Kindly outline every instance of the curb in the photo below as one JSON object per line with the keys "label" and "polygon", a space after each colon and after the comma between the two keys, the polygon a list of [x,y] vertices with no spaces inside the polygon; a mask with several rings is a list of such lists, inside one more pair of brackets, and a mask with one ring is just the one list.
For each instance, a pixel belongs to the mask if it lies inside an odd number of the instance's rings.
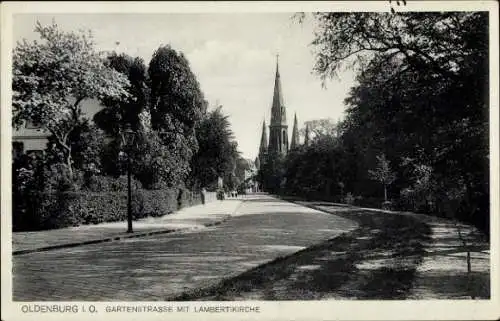
{"label": "curb", "polygon": [[[375,208],[361,207],[359,206],[340,203],[327,202],[317,201],[312,201],[310,202],[324,203],[335,206],[349,208],[353,209],[370,211],[384,213],[388,214],[409,215],[417,215],[417,213],[410,212],[406,211],[388,210],[379,209]],[[322,205],[317,205],[301,204],[297,202],[308,202],[310,201],[298,200],[294,200],[290,199],[282,198],[282,200],[299,205],[325,212],[330,213],[325,210],[322,210],[317,207]],[[418,214],[421,215],[427,215],[425,214]]]}
{"label": "curb", "polygon": [[[410,216],[419,220],[427,220],[430,222],[442,222],[448,224],[455,224],[455,222],[452,218],[436,216],[431,215],[423,213],[418,213],[406,211],[386,210],[371,208],[361,207],[357,206],[338,203],[331,203],[331,205],[342,207],[346,207],[355,210],[361,210],[394,215]],[[298,203],[304,201],[300,200],[292,200],[282,199],[282,200],[312,209],[323,212],[329,214],[335,215],[335,211],[320,208],[318,205],[304,204]],[[463,222],[455,221],[462,225],[472,227],[476,229],[474,226]]]}
{"label": "curb", "polygon": [[[28,249],[13,251],[11,255],[19,255],[33,253],[42,252],[59,249],[76,247],[85,245],[89,245],[103,243],[141,237],[163,234],[189,230],[193,228],[186,227],[188,228],[180,228],[161,230],[152,231],[144,232],[138,232],[133,234],[127,235],[127,234],[115,236],[107,237],[102,239],[98,239],[64,244],[55,245],[33,249]],[[227,214],[224,218],[218,221],[202,224],[202,226],[207,227],[217,226],[230,219],[233,213],[235,213],[243,203],[245,201],[241,201],[239,205],[230,213],[232,214]]]}

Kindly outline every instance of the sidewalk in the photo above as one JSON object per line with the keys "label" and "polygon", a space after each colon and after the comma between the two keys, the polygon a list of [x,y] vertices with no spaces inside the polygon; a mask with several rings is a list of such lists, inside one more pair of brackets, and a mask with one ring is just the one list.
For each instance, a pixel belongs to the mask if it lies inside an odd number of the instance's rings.
{"label": "sidewalk", "polygon": [[226,220],[233,214],[241,203],[243,199],[231,199],[229,200],[208,202],[204,205],[200,205],[184,208],[174,213],[160,217],[140,219],[133,222],[133,233],[126,233],[127,225],[126,221],[104,223],[93,225],[84,225],[76,227],[30,232],[15,232],[12,236],[12,243],[13,255],[23,254],[82,245],[114,241],[127,238],[146,236],[150,235],[174,232],[184,230],[200,229],[209,226],[217,225]]}
{"label": "sidewalk", "polygon": [[[409,294],[408,299],[490,299],[490,245],[483,234],[473,226],[444,219],[420,215],[421,219],[427,222],[432,231],[431,238],[426,247],[422,262],[417,268],[412,289]],[[470,273],[467,267],[467,250],[470,254]],[[460,228],[461,240],[458,233]],[[466,245],[461,241],[465,241]]]}

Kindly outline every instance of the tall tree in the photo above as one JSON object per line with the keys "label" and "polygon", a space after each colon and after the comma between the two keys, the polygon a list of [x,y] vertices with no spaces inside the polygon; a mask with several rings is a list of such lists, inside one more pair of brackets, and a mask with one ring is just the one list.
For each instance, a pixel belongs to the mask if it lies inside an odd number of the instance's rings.
{"label": "tall tree", "polygon": [[377,181],[383,185],[384,195],[384,201],[386,202],[388,201],[387,192],[387,186],[391,185],[395,181],[396,177],[395,173],[391,170],[390,163],[386,158],[385,154],[377,155],[377,164],[375,170],[369,170],[369,174],[372,179]]}
{"label": "tall tree", "polygon": [[236,177],[241,181],[239,182],[244,182],[246,177],[245,178],[246,172],[250,170],[250,165],[248,161],[244,158],[240,156],[236,159],[236,166],[235,173]]}
{"label": "tall tree", "polygon": [[233,145],[234,136],[230,126],[228,116],[223,114],[222,107],[220,106],[206,114],[196,127],[196,135],[199,145],[199,149],[192,159],[192,179],[196,181],[195,185],[204,186],[208,186],[217,181],[217,177],[223,177],[227,174],[232,171],[235,159],[238,155],[236,150]]}
{"label": "tall tree", "polygon": [[[323,79],[334,76],[345,67],[358,67],[358,85],[354,87],[346,101],[348,108],[342,138],[350,152],[357,159],[358,177],[362,177],[381,150],[385,151],[399,177],[393,186],[397,189],[403,189],[412,184],[412,179],[404,174],[405,170],[401,159],[407,157],[414,159],[417,164],[425,164],[433,169],[434,182],[440,182],[438,187],[431,189],[441,209],[446,208],[446,203],[459,202],[455,216],[473,221],[487,231],[489,212],[488,161],[488,14],[484,12],[454,12],[416,13],[320,13],[315,16],[319,23],[319,28],[313,43],[317,52],[315,69]],[[459,201],[451,199],[446,191],[451,189],[464,190]]]}
{"label": "tall tree", "polygon": [[307,130],[308,134],[308,144],[311,139],[319,139],[325,137],[339,137],[340,135],[341,124],[340,121],[335,121],[329,117],[324,119],[317,119],[305,122],[306,127],[300,130],[301,135],[305,137]]}
{"label": "tall tree", "polygon": [[125,54],[118,54],[114,52],[107,57],[107,64],[112,68],[126,76],[130,84],[127,88],[131,98],[125,99],[116,99],[116,97],[105,97],[102,101],[105,108],[94,115],[94,122],[108,134],[116,137],[124,127],[129,126],[134,130],[138,131],[140,122],[139,116],[146,108],[149,89],[147,82],[147,78],[146,67],[143,60],[138,57],[134,58]]}
{"label": "tall tree", "polygon": [[149,65],[148,71],[151,84],[151,92],[150,101],[151,117],[153,129],[161,132],[179,134],[187,137],[192,134],[196,123],[206,111],[206,102],[195,75],[190,68],[188,61],[182,53],[178,53],[168,45],[161,47],[155,51]]}
{"label": "tall tree", "polygon": [[[122,136],[125,129],[129,128],[135,131],[138,136],[151,138],[153,141],[149,141],[146,145],[155,146],[153,138],[144,133],[145,129],[141,127],[146,124],[142,121],[141,116],[149,115],[148,101],[149,87],[145,65],[142,59],[138,57],[134,58],[125,54],[119,54],[113,52],[107,56],[107,63],[110,67],[124,75],[130,81],[127,87],[130,97],[126,99],[120,99],[108,97],[101,101],[105,108],[104,108],[94,115],[93,119],[97,126],[103,130],[113,140],[108,140],[103,148],[102,159],[103,168],[105,173],[114,176],[121,174],[124,167],[120,162],[120,152],[124,149]],[[143,181],[143,186],[149,186],[149,183]]]}
{"label": "tall tree", "polygon": [[13,55],[13,122],[16,127],[22,126],[24,122],[31,122],[39,124],[42,128],[52,134],[56,143],[63,153],[66,165],[71,177],[73,174],[72,147],[70,143],[70,135],[81,123],[84,117],[82,113],[82,102],[86,99],[96,98],[101,100],[106,97],[119,98],[128,96],[126,89],[129,84],[126,77],[105,64],[101,56],[95,51],[91,33],[78,33],[61,31],[54,22],[48,26],[43,26],[37,22],[35,30],[39,35],[41,40],[30,43],[25,40],[17,43]]}
{"label": "tall tree", "polygon": [[183,54],[176,51],[168,45],[159,48],[155,51],[149,65],[148,72],[151,86],[150,103],[151,123],[153,130],[158,132],[164,145],[168,146],[171,151],[171,156],[179,166],[188,168],[192,157],[199,150],[195,132],[195,126],[205,112],[207,104],[195,75],[192,71],[187,60]]}
{"label": "tall tree", "polygon": [[285,177],[286,166],[285,161],[285,157],[280,153],[275,152],[271,152],[266,156],[266,161],[262,163],[258,174],[260,183],[265,191],[272,193],[278,193],[282,191],[286,184]]}
{"label": "tall tree", "polygon": [[286,175],[286,190],[293,194],[302,195],[314,199],[334,200],[338,201],[343,191],[344,186],[340,187],[339,183],[343,181],[346,170],[352,167],[352,164],[345,163],[345,154],[341,147],[338,143],[336,137],[328,136],[322,136],[317,138],[307,146],[304,145],[300,148],[291,152],[287,156],[285,177]]}

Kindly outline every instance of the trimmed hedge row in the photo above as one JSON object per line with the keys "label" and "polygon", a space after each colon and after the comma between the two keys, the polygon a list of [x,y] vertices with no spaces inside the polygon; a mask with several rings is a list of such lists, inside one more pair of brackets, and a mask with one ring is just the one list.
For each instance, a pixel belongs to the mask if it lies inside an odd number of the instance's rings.
{"label": "trimmed hedge row", "polygon": [[[127,216],[127,191],[90,192],[63,192],[54,194],[42,193],[30,193],[23,202],[26,206],[17,210],[13,218],[13,231],[22,231],[52,229],[74,226],[126,220]],[[150,190],[138,189],[132,192],[132,211],[135,220],[149,216],[160,216],[172,213],[181,208],[201,204],[200,194],[184,189]]]}

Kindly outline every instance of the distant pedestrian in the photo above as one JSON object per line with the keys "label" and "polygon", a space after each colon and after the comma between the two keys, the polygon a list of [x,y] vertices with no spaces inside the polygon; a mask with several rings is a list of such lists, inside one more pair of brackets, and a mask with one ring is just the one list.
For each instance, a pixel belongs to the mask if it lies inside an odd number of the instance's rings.
{"label": "distant pedestrian", "polygon": [[206,190],[207,189],[203,188],[201,190],[201,201],[203,205],[205,205],[206,199]]}
{"label": "distant pedestrian", "polygon": [[179,189],[178,194],[177,200],[178,210],[182,208],[183,194],[184,193],[183,189]]}

